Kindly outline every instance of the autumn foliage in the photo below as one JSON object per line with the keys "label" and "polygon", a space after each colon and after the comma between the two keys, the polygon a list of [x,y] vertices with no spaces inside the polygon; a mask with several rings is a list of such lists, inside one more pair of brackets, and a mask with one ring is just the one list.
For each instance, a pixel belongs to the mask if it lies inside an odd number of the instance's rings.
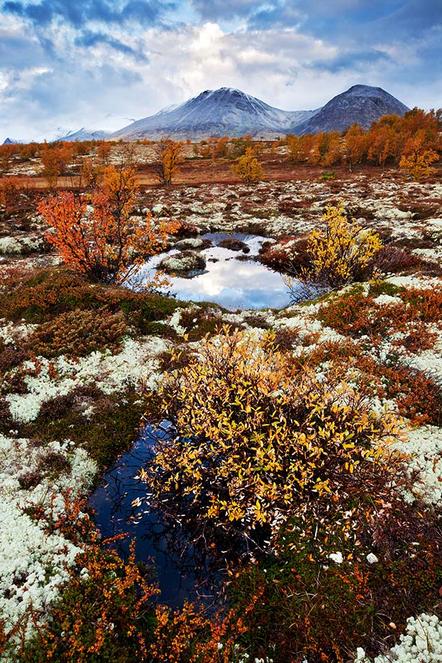
{"label": "autumn foliage", "polygon": [[234,165],[233,168],[234,173],[239,176],[242,181],[247,182],[252,182],[259,181],[263,176],[263,169],[257,157],[253,147],[247,147],[244,154],[240,157]]}
{"label": "autumn foliage", "polygon": [[43,167],[43,174],[47,181],[50,188],[54,188],[57,183],[58,177],[66,172],[67,165],[71,162],[74,152],[74,147],[69,143],[62,143],[58,144],[45,146],[41,153],[41,159]]}
{"label": "autumn foliage", "polygon": [[402,117],[395,115],[385,115],[366,130],[356,124],[349,127],[344,133],[334,132],[325,132],[300,136],[289,135],[286,142],[290,159],[294,162],[326,166],[345,165],[352,171],[356,165],[364,164],[382,166],[401,166],[418,179],[434,174],[430,165],[439,159],[442,148],[440,133],[440,114],[433,111],[427,112],[414,108]]}
{"label": "autumn foliage", "polygon": [[340,287],[362,276],[365,269],[366,271],[383,245],[378,233],[365,229],[353,220],[347,218],[344,207],[328,207],[323,217],[323,226],[314,229],[308,237],[305,251],[307,258],[307,264],[298,271],[295,264],[293,268],[297,276],[303,280],[329,287]]}
{"label": "autumn foliage", "polygon": [[131,218],[137,194],[133,169],[108,167],[104,171],[100,184],[93,193],[90,206],[86,196],[65,192],[42,201],[37,209],[51,229],[47,234],[47,239],[59,252],[66,264],[74,269],[87,275],[94,280],[109,282],[125,280],[135,270],[138,261],[161,251],[164,247],[168,232],[172,232],[175,224],[166,224],[156,225],[150,214],[140,223],[134,222]]}
{"label": "autumn foliage", "polygon": [[279,351],[270,335],[259,342],[242,332],[231,332],[225,328],[224,335],[206,340],[184,368],[165,377],[156,396],[159,409],[176,427],[176,438],[158,442],[156,456],[142,477],[162,503],[173,502],[172,494],[186,504],[186,513],[196,515],[199,523],[250,534],[264,525],[271,529],[296,509],[308,496],[338,495],[341,478],[358,471],[359,466],[376,461],[380,452],[378,446],[394,429],[387,416],[381,421],[361,395],[334,375],[326,384],[307,370],[298,367]]}
{"label": "autumn foliage", "polygon": [[173,139],[166,139],[157,144],[157,160],[155,166],[155,172],[160,183],[164,185],[171,185],[174,177],[182,160],[183,144],[172,140]]}
{"label": "autumn foliage", "polygon": [[431,147],[426,139],[425,131],[421,129],[413,136],[408,139],[404,147],[399,166],[408,171],[415,180],[420,180],[436,173],[436,169],[431,166],[440,159],[437,152]]}

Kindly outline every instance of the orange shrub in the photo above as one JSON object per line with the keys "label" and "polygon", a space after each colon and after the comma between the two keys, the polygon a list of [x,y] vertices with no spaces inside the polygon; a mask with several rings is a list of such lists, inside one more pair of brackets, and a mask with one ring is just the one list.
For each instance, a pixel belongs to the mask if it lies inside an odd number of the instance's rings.
{"label": "orange shrub", "polygon": [[131,220],[131,214],[136,198],[136,189],[133,169],[129,168],[116,169],[108,166],[104,171],[101,183],[92,196],[92,210],[88,209],[86,196],[76,196],[72,193],[62,193],[41,202],[37,209],[52,230],[47,234],[47,240],[58,249],[65,263],[75,270],[86,274],[94,280],[109,282],[126,280],[136,268],[138,262],[163,250],[168,232],[172,232],[176,226],[172,223],[155,224],[151,214],[139,225]]}
{"label": "orange shrub", "polygon": [[157,163],[153,166],[159,182],[164,185],[171,185],[174,177],[182,160],[183,144],[170,139],[166,139],[158,144],[156,149],[157,153]]}

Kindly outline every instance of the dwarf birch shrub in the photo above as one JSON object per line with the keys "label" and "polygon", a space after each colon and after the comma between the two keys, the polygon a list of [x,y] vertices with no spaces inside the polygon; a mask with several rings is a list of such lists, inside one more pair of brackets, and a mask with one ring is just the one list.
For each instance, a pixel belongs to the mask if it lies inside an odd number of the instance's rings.
{"label": "dwarf birch shrub", "polygon": [[158,442],[156,457],[142,474],[152,491],[164,503],[184,500],[187,514],[195,514],[200,523],[211,523],[227,530],[240,529],[247,533],[261,527],[271,529],[308,496],[327,496],[338,498],[342,477],[358,471],[359,466],[378,461],[381,456],[380,443],[392,435],[394,424],[386,415],[382,419],[370,409],[370,404],[347,384],[332,377],[327,382],[306,369],[302,370],[286,359],[287,355],[278,351],[270,335],[260,342],[240,331],[232,332],[226,328],[223,336],[206,338],[187,365],[165,377],[157,393],[149,397],[160,412],[174,423],[177,432],[173,440]]}
{"label": "dwarf birch shrub", "polygon": [[235,174],[239,176],[242,181],[247,182],[255,182],[261,180],[263,176],[263,169],[255,153],[254,148],[248,147],[245,152],[232,167]]}
{"label": "dwarf birch shrub", "polygon": [[377,233],[365,229],[354,221],[347,219],[343,206],[338,207],[328,207],[323,217],[324,227],[313,229],[308,238],[306,252],[309,258],[309,266],[300,270],[299,276],[304,280],[333,287],[340,287],[361,277],[365,271],[369,271],[373,259],[382,247],[382,241]]}

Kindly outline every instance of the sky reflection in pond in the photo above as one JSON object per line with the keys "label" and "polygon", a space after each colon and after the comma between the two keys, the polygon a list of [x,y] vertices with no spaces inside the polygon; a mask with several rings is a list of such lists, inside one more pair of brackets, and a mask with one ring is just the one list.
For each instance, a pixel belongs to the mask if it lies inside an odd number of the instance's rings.
{"label": "sky reflection in pond", "polygon": [[[237,233],[207,233],[200,238],[212,240],[214,246],[200,252],[206,260],[206,271],[190,278],[178,277],[169,277],[169,286],[164,290],[182,300],[215,302],[230,310],[242,309],[281,308],[288,306],[291,301],[290,293],[281,275],[253,259],[258,253],[261,246],[268,238]],[[143,266],[138,276],[141,282],[154,274],[157,266],[166,255],[172,255],[178,251],[173,250],[155,257]],[[217,246],[225,238],[239,239],[246,243],[250,250],[249,254]]]}

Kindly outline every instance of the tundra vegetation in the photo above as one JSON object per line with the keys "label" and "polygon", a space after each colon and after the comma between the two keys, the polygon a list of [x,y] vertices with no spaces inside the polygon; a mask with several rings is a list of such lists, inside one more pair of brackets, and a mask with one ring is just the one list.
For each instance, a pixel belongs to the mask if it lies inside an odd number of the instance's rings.
{"label": "tundra vegetation", "polygon": [[[272,143],[247,137],[210,139],[197,144],[163,142],[7,145],[0,148],[0,254],[0,626],[0,652],[5,661],[216,663],[351,663],[432,663],[442,656],[441,592],[442,582],[442,477],[441,254],[440,114],[413,110],[402,118],[387,116],[365,131],[355,125],[342,134],[289,137]],[[156,441],[153,457],[139,470],[138,479],[150,505],[161,508],[166,523],[179,522],[193,548],[209,553],[224,571],[216,605],[187,602],[175,609],[163,604],[154,570],[138,563],[133,542],[127,559],[118,555],[118,538],[101,539],[86,498],[103,473],[136,439],[141,424],[170,421],[170,435]],[[228,311],[216,305],[180,301],[159,291],[155,280],[142,290],[129,289],[128,282],[147,259],[208,231],[247,232],[267,237],[258,259],[286,275],[293,289],[304,283],[310,297],[283,309]]]}

